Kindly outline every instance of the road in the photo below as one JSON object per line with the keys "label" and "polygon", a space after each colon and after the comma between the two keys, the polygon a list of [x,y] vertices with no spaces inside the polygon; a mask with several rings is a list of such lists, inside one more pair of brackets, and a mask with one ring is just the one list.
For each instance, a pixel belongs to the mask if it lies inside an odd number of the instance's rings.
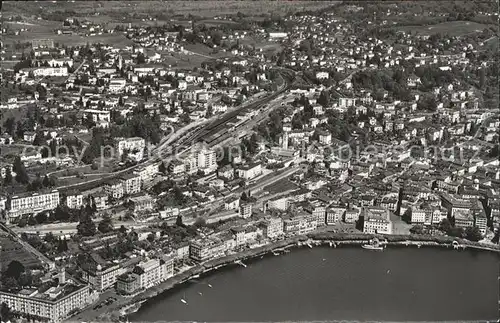
{"label": "road", "polygon": [[[56,235],[76,234],[78,222],[69,222],[67,223],[57,223],[41,225],[31,226],[21,228],[16,226],[11,228],[12,232],[17,234],[26,233],[36,233],[42,235],[52,232]],[[113,221],[114,228],[120,228],[123,224],[127,229],[144,227],[147,225],[144,223],[139,223],[131,220],[129,221]]]}

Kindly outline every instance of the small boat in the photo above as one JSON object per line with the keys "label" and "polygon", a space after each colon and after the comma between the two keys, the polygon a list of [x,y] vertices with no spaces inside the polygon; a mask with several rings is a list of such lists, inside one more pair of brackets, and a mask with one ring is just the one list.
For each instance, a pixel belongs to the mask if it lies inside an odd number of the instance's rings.
{"label": "small boat", "polygon": [[374,238],[375,239],[369,240],[371,241],[367,244],[362,245],[362,248],[366,249],[371,250],[383,251],[384,248],[380,243],[378,239]]}
{"label": "small boat", "polygon": [[199,295],[202,296],[203,296],[203,293],[202,292],[198,292]]}
{"label": "small boat", "polygon": [[208,287],[210,288],[214,287],[210,284],[208,284]]}
{"label": "small boat", "polygon": [[390,272],[390,270],[387,270],[387,274],[391,273]]}
{"label": "small boat", "polygon": [[184,293],[183,298],[181,298],[181,302],[187,305],[188,305],[187,301],[185,299],[185,295]]}

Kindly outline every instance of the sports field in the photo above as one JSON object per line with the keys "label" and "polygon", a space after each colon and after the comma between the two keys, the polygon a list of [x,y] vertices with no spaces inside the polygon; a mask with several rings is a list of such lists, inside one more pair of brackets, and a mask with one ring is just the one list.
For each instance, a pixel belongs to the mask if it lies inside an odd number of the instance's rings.
{"label": "sports field", "polygon": [[419,26],[403,26],[395,27],[397,31],[402,31],[416,33],[423,36],[427,35],[440,34],[451,36],[460,36],[477,32],[481,32],[490,26],[483,24],[474,22],[466,21],[451,21],[433,25]]}

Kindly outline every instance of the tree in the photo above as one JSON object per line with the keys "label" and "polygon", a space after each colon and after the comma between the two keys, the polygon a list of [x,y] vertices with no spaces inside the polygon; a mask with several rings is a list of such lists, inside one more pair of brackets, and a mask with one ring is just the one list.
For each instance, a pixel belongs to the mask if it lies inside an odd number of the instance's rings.
{"label": "tree", "polygon": [[329,106],[330,101],[330,97],[328,92],[324,90],[323,90],[320,95],[317,101],[319,104],[326,108],[327,107]]}
{"label": "tree", "polygon": [[19,220],[18,224],[19,228],[20,226],[21,228],[26,226],[27,225],[27,221],[25,217],[23,217]]}
{"label": "tree", "polygon": [[166,168],[165,164],[163,163],[165,162],[161,162],[161,164],[160,164],[158,169],[160,173],[165,174],[167,169]]}
{"label": "tree", "polygon": [[58,242],[57,251],[59,252],[63,252],[68,251],[68,249],[67,240],[63,238],[64,239],[59,239]]}
{"label": "tree", "polygon": [[22,184],[26,184],[29,183],[29,177],[25,168],[24,164],[21,160],[19,156],[16,156],[15,161],[14,159],[13,169],[16,174],[16,181]]}
{"label": "tree", "polygon": [[443,218],[439,224],[439,230],[440,230],[447,233],[448,232],[449,232],[452,227],[450,222],[449,219],[445,218],[444,220]]}
{"label": "tree", "polygon": [[467,227],[465,231],[465,236],[467,240],[474,241],[479,241],[482,239],[482,235],[478,227],[476,226],[472,227]]}
{"label": "tree", "polygon": [[435,99],[434,96],[430,95],[425,95],[418,101],[417,105],[417,109],[420,110],[427,110],[425,111],[435,112],[437,108],[437,104]]}
{"label": "tree", "polygon": [[48,218],[47,214],[45,212],[42,212],[38,213],[35,217],[36,221],[38,224],[42,224],[46,222]]}
{"label": "tree", "polygon": [[11,170],[10,168],[6,168],[6,174],[4,179],[4,183],[7,185],[13,184],[12,183],[12,175]]}
{"label": "tree", "polygon": [[15,123],[15,119],[14,117],[10,117],[8,118],[7,118],[3,125],[5,129],[5,133],[6,131],[9,135],[14,136]]}
{"label": "tree", "polygon": [[35,217],[34,216],[30,216],[28,219],[28,224],[29,226],[33,226],[38,224]]}
{"label": "tree", "polygon": [[422,234],[424,231],[424,227],[421,225],[416,225],[414,226],[410,229],[410,231],[411,233],[416,234]]}
{"label": "tree", "polygon": [[180,215],[178,215],[176,221],[176,225],[182,227],[184,226],[182,216]]}
{"label": "tree", "polygon": [[11,261],[7,267],[7,268],[4,273],[4,276],[9,277],[11,277],[17,280],[20,278],[21,274],[25,272],[25,268],[23,264],[16,260],[12,260],[14,261]]}
{"label": "tree", "polygon": [[99,232],[104,233],[105,233],[109,232],[113,230],[113,225],[111,217],[107,214],[105,216],[104,214],[103,220],[99,223],[98,228]]}
{"label": "tree", "polygon": [[80,217],[80,221],[78,225],[77,226],[77,231],[79,235],[86,237],[95,235],[96,231],[96,227],[95,224],[91,218],[91,217],[87,212],[83,212],[83,213]]}
{"label": "tree", "polygon": [[12,313],[10,309],[6,303],[2,302],[1,306],[0,307],[0,321],[5,322],[7,322],[11,320],[12,318]]}

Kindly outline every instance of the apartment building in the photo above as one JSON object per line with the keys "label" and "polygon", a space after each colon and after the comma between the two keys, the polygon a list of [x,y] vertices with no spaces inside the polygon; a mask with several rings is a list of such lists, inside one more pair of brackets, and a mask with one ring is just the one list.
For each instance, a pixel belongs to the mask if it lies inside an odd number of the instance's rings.
{"label": "apartment building", "polygon": [[91,118],[93,122],[97,123],[104,122],[108,122],[108,124],[111,120],[110,111],[101,110],[93,109],[86,109],[82,111],[86,118]]}
{"label": "apartment building", "polygon": [[186,171],[186,166],[183,162],[174,159],[174,160],[171,161],[168,167],[168,171],[174,176],[177,176],[185,173]]}
{"label": "apartment building", "polygon": [[251,203],[241,202],[239,206],[239,213],[241,217],[246,219],[252,216],[252,205]]}
{"label": "apartment building", "polygon": [[365,210],[364,220],[363,225],[363,232],[371,234],[392,234],[393,226],[392,222],[390,219],[390,214],[388,210],[384,212],[378,212],[370,210]]}
{"label": "apartment building", "polygon": [[325,204],[318,200],[312,200],[305,208],[306,211],[312,215],[316,217],[318,226],[321,226],[326,224],[326,209]]}
{"label": "apartment building", "polygon": [[301,235],[309,233],[317,229],[318,224],[317,223],[317,216],[307,213],[302,213],[295,215],[291,215],[283,219],[283,230],[285,234],[290,235]]}
{"label": "apartment building", "polygon": [[414,207],[407,211],[409,211],[411,215],[411,223],[414,224],[424,224],[426,221],[426,210],[417,208],[418,207]]}
{"label": "apartment building", "polygon": [[144,150],[146,146],[145,140],[143,138],[137,137],[125,138],[121,137],[115,139],[115,146],[118,150],[118,154],[121,158],[126,151],[128,157],[134,159],[138,162],[144,158]]}
{"label": "apartment building", "polygon": [[353,223],[359,220],[360,210],[358,209],[348,209],[344,214],[344,222],[349,223]]}
{"label": "apartment building", "polygon": [[74,192],[66,195],[66,206],[71,209],[80,209],[83,205],[83,195],[80,193]]}
{"label": "apartment building", "polygon": [[60,322],[66,319],[73,312],[78,309],[82,309],[92,303],[93,299],[89,286],[63,282],[57,286],[51,287],[43,292],[34,288],[25,288],[16,293],[0,292],[0,303],[5,303],[12,311],[45,319],[51,322]]}
{"label": "apartment building", "polygon": [[90,284],[94,289],[100,293],[114,286],[116,282],[116,277],[123,273],[123,272],[119,264],[110,263],[105,261],[95,254],[91,254],[85,257],[83,261],[79,261],[79,265],[82,272],[82,280]]}
{"label": "apartment building", "polygon": [[191,174],[195,173],[199,170],[205,171],[203,172],[208,173],[217,170],[217,164],[216,153],[213,149],[201,148],[191,153],[190,156],[185,159],[184,162],[187,172]]}
{"label": "apartment building", "polygon": [[331,206],[327,208],[326,213],[326,224],[328,225],[332,225],[343,219],[346,211],[346,207],[335,206]]}
{"label": "apartment building", "polygon": [[273,239],[282,235],[283,235],[283,221],[281,218],[277,217],[268,217],[261,222],[260,221],[259,226],[262,230],[264,236],[270,239]]}
{"label": "apartment building", "polygon": [[126,80],[122,78],[113,78],[115,79],[111,79],[109,84],[108,87],[108,91],[111,93],[122,93],[125,88],[126,84]]}
{"label": "apartment building", "polygon": [[9,221],[14,221],[20,216],[26,214],[35,214],[43,211],[52,210],[56,208],[60,201],[59,191],[55,190],[47,192],[38,192],[34,193],[30,192],[12,196],[8,198],[7,205],[7,217]]}
{"label": "apartment building", "polygon": [[236,171],[238,177],[247,180],[253,179],[253,178],[257,177],[262,174],[262,166],[259,162],[254,164],[247,165],[243,165],[237,168]]}
{"label": "apartment building", "polygon": [[158,284],[173,276],[174,270],[174,258],[170,257],[165,257],[161,259],[152,259],[142,262],[135,267],[131,272],[120,275],[117,279],[117,290],[126,294],[131,294],[139,290],[149,288]]}
{"label": "apartment building", "polygon": [[472,204],[470,200],[461,198],[458,195],[454,194],[453,195],[445,193],[442,193],[441,198],[443,208],[444,206],[448,211],[448,215],[452,217],[456,217],[458,213],[462,214],[470,211]]}
{"label": "apartment building", "polygon": [[190,243],[190,257],[197,261],[204,261],[220,256],[224,255],[226,251],[225,243],[221,240],[217,238],[213,237],[209,237],[205,238],[201,238],[195,240]]}
{"label": "apartment building", "polygon": [[135,174],[124,174],[121,179],[124,192],[124,194],[132,195],[133,194],[139,193],[141,190],[141,178],[139,175]]}
{"label": "apartment building", "polygon": [[104,189],[106,193],[114,199],[119,199],[123,197],[124,193],[124,189],[122,181],[115,179],[109,181],[104,185]]}

